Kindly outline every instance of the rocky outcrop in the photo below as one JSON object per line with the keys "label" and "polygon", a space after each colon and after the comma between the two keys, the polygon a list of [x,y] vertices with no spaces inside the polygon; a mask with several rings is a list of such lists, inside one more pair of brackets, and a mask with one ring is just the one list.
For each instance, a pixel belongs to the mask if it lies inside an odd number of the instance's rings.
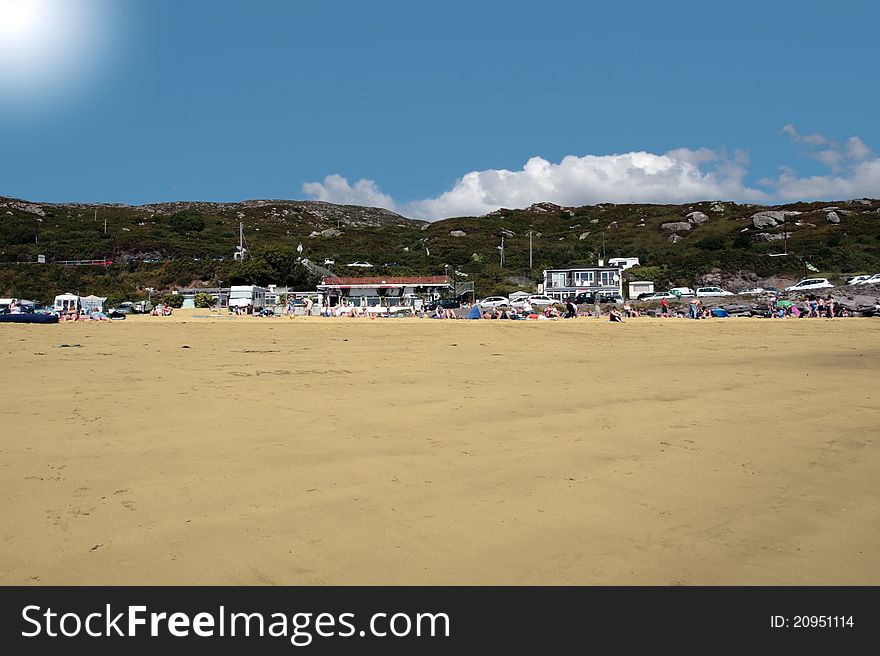
{"label": "rocky outcrop", "polygon": [[462,230],[452,230],[449,234],[450,236],[459,238],[468,236],[466,232]]}
{"label": "rocky outcrop", "polygon": [[707,222],[709,218],[705,213],[697,211],[687,213],[686,217],[690,223],[695,224],[701,224]]}
{"label": "rocky outcrop", "polygon": [[780,225],[785,219],[785,213],[781,211],[763,211],[757,213],[752,216],[752,223],[755,228],[759,229],[763,229]]}
{"label": "rocky outcrop", "polygon": [[679,231],[687,231],[691,230],[692,226],[689,222],[669,222],[661,224],[661,228],[668,231],[678,232]]}
{"label": "rocky outcrop", "polygon": [[761,242],[768,242],[786,239],[784,234],[764,233],[759,233],[754,236],[754,241]]}
{"label": "rocky outcrop", "polygon": [[668,239],[669,242],[675,244],[685,239],[681,236],[677,234],[672,234]]}
{"label": "rocky outcrop", "polygon": [[581,240],[585,240],[590,234],[590,232],[588,231],[580,234],[578,239]]}
{"label": "rocky outcrop", "polygon": [[10,202],[8,206],[30,214],[39,215],[37,216],[46,217],[45,211],[38,205],[22,202]]}
{"label": "rocky outcrop", "polygon": [[321,231],[313,231],[309,236],[310,238],[321,237],[337,237],[342,235],[341,231],[335,228],[331,228]]}
{"label": "rocky outcrop", "polygon": [[833,224],[840,224],[840,218],[837,212],[831,211],[826,214],[826,221]]}

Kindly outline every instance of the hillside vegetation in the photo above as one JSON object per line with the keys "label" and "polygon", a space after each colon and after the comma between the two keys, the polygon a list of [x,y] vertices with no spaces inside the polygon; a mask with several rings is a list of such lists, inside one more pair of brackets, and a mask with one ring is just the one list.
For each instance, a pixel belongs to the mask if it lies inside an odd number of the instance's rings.
{"label": "hillside vegetation", "polygon": [[[639,257],[643,266],[626,272],[633,279],[653,280],[658,287],[715,283],[740,286],[767,280],[796,280],[805,274],[805,260],[828,276],[880,272],[880,201],[867,199],[834,202],[796,203],[771,207],[712,201],[682,205],[597,205],[566,208],[543,202],[521,210],[502,209],[485,216],[453,218],[431,223],[408,219],[383,209],[305,201],[260,200],[237,203],[165,203],[140,206],[37,203],[0,197],[0,294],[46,301],[60,291],[95,293],[117,300],[145,296],[144,289],[168,290],[183,287],[273,282],[301,287],[311,287],[317,280],[296,261],[300,256],[321,264],[325,258],[337,262],[329,268],[341,275],[397,275],[442,274],[448,266],[467,274],[476,283],[478,296],[538,283],[544,268],[596,263],[599,257]],[[241,264],[232,257],[239,240],[239,223],[243,224],[246,244],[253,258]],[[112,259],[111,267],[65,266],[56,262],[77,259]],[[344,265],[359,259],[373,263],[374,269],[350,269]],[[529,234],[531,230],[533,266],[529,268]],[[499,266],[502,237],[504,241],[504,269]],[[47,265],[34,264],[39,254],[46,255]],[[769,257],[787,248],[788,257]]]}

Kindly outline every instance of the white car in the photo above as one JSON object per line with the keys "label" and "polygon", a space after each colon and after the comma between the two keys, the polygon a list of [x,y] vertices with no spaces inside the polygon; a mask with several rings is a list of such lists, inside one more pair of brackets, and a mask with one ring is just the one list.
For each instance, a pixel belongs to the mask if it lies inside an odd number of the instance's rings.
{"label": "white car", "polygon": [[679,298],[679,296],[668,291],[664,292],[656,292],[640,300],[643,301],[658,301],[664,299],[670,300]]}
{"label": "white car", "polygon": [[861,284],[859,285],[868,284],[880,284],[880,274],[874,274],[874,275],[867,278],[867,279],[857,283],[850,283],[853,284]]}
{"label": "white car", "polygon": [[531,306],[543,307],[547,307],[556,303],[557,301],[546,295],[529,295],[527,298],[510,302],[513,307],[519,308],[524,307],[526,300]]}
{"label": "white car", "polygon": [[694,296],[695,294],[691,288],[687,287],[675,287],[677,288],[672,288],[668,291],[678,297],[685,296]]}
{"label": "white car", "polygon": [[479,307],[490,307],[495,308],[505,306],[510,306],[511,304],[510,300],[506,297],[502,296],[490,296],[478,302]]}
{"label": "white car", "polygon": [[756,287],[752,288],[745,289],[739,292],[740,295],[759,295],[764,293],[765,289],[761,287]]}
{"label": "white car", "polygon": [[733,296],[734,294],[719,287],[701,287],[696,289],[695,296],[698,297],[714,297]]}
{"label": "white car", "polygon": [[357,267],[370,268],[373,266],[369,263],[364,261],[355,261],[357,262],[350,263],[346,266],[351,267]]}
{"label": "white car", "polygon": [[794,285],[785,288],[785,292],[806,290],[813,289],[830,288],[834,286],[827,279],[821,278],[814,278],[810,279],[805,279],[800,281]]}

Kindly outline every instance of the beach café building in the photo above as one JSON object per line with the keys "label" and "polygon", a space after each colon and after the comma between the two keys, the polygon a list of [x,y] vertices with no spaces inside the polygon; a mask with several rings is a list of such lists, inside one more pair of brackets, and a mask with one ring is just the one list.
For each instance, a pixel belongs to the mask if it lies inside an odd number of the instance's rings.
{"label": "beach caf\u00e9 building", "polygon": [[352,305],[363,307],[378,306],[403,306],[418,305],[418,301],[428,301],[440,298],[443,292],[454,289],[448,276],[426,276],[417,277],[324,277],[316,289],[327,298],[329,306]]}
{"label": "beach caf\u00e9 building", "polygon": [[615,266],[588,266],[573,268],[544,270],[544,294],[560,301],[584,292],[591,292],[599,295],[616,293],[622,297],[623,288],[622,283],[621,269]]}

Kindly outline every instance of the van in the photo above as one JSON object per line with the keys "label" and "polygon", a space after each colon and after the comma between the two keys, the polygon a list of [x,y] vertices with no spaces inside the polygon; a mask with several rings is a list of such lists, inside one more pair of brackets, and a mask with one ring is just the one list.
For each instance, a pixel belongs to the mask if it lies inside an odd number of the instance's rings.
{"label": "van", "polygon": [[679,297],[686,296],[694,296],[695,294],[691,288],[687,287],[676,287],[668,290],[668,292],[675,295]]}

